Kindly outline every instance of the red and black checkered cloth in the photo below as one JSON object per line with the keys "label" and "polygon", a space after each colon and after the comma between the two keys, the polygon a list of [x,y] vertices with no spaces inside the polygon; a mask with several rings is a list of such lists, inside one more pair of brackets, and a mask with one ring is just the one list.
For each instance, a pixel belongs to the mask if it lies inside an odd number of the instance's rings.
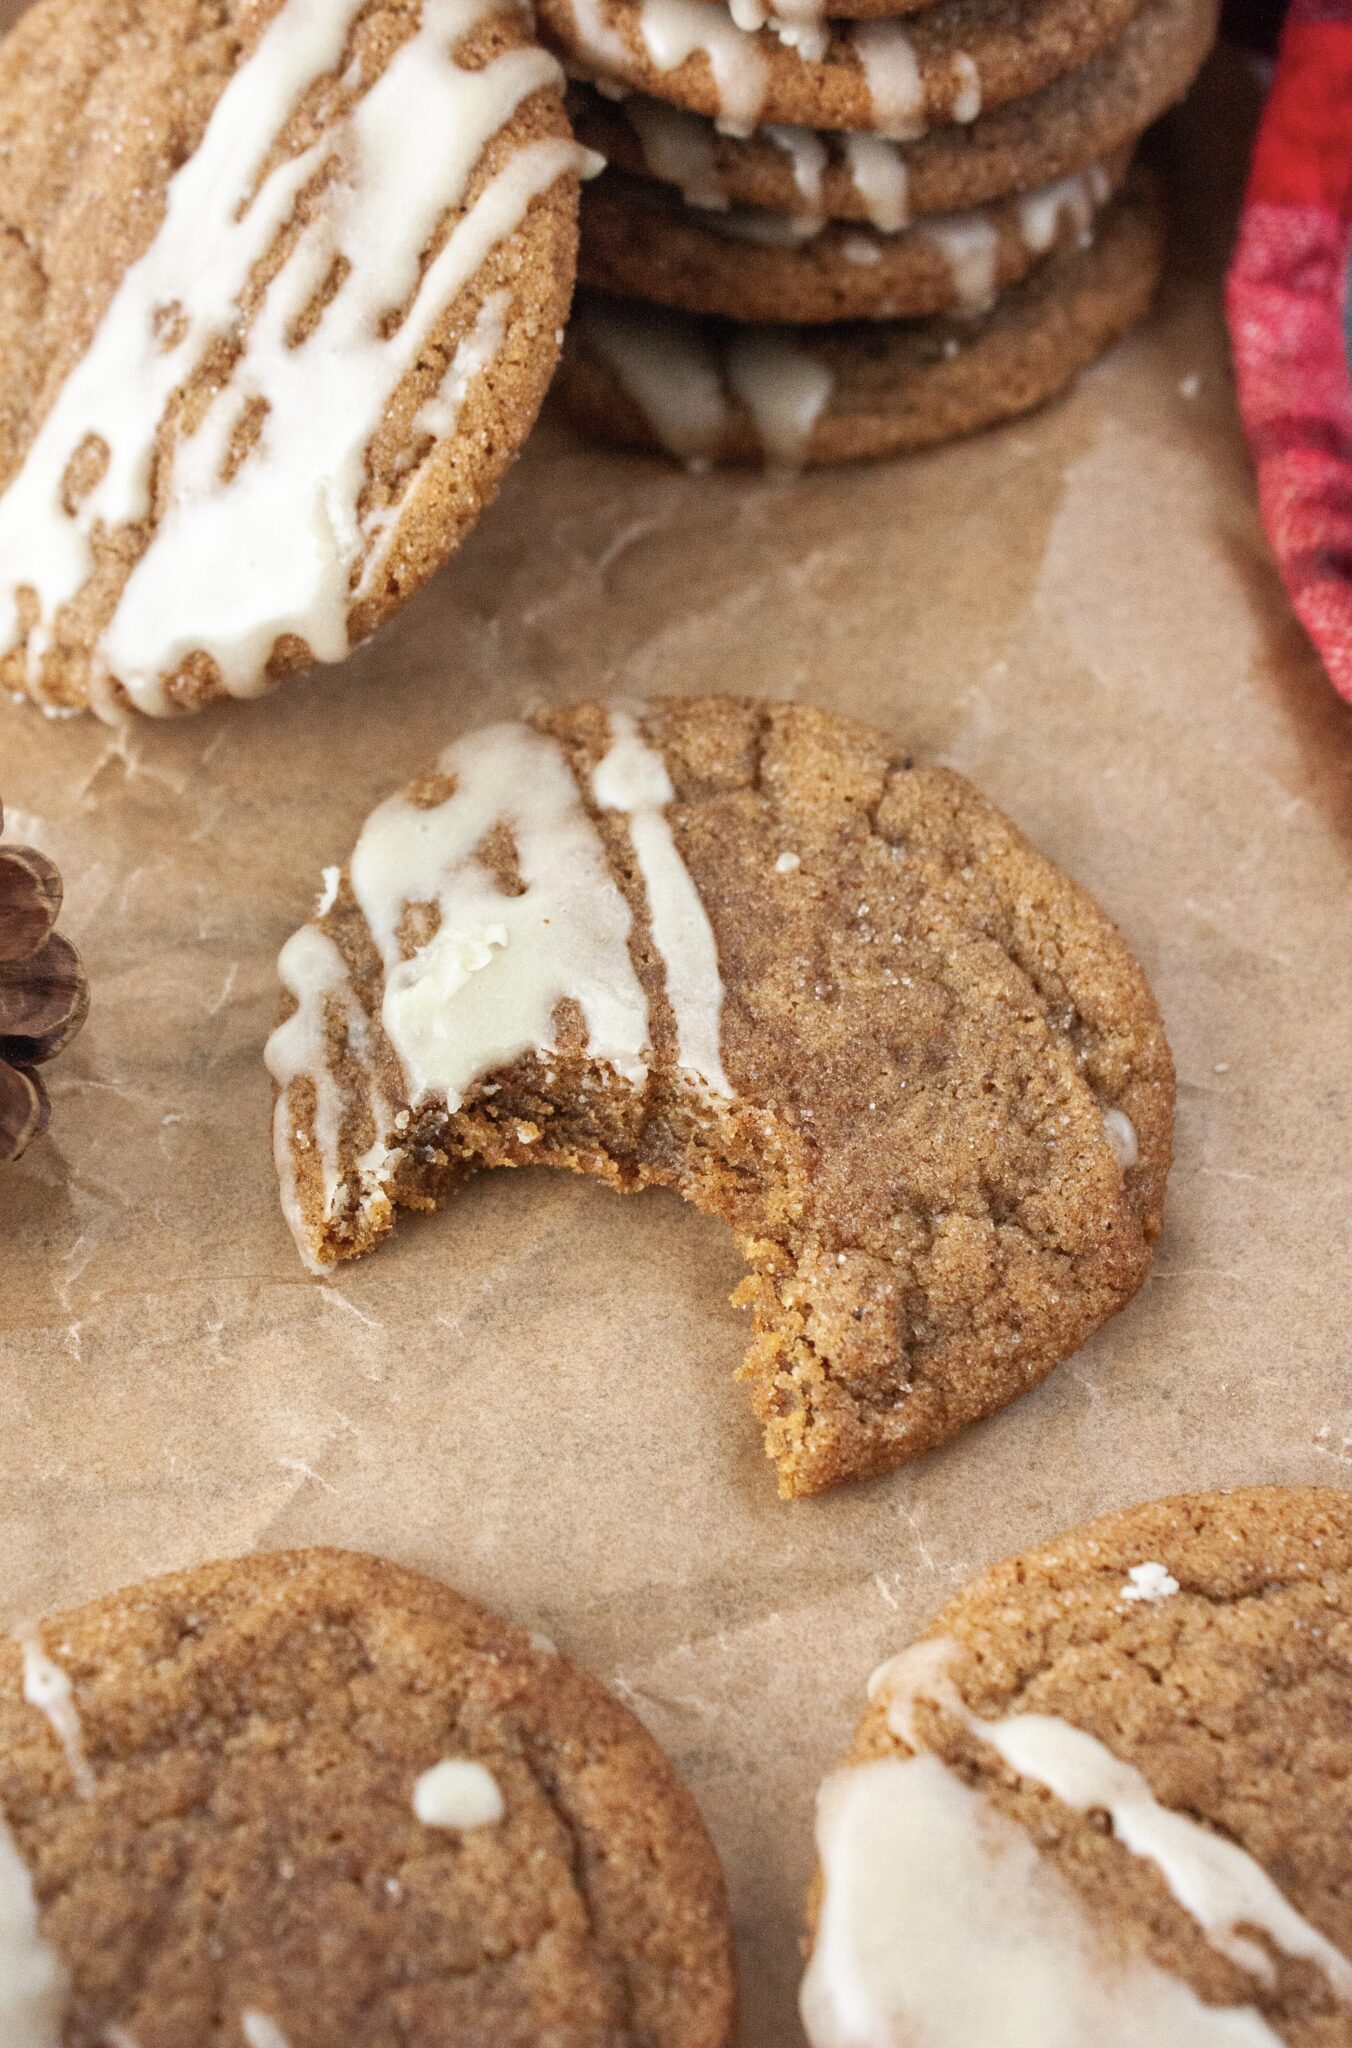
{"label": "red and black checkered cloth", "polygon": [[1294,0],[1283,31],[1273,85],[1263,116],[1226,296],[1241,411],[1257,467],[1262,514],[1294,608],[1317,646],[1337,690],[1352,701],[1352,295],[1349,290],[1349,257],[1352,250],[1352,0]]}

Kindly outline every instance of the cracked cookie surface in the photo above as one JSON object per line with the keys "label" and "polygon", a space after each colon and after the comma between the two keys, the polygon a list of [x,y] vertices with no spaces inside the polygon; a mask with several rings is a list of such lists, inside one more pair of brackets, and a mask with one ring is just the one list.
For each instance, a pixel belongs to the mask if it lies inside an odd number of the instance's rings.
{"label": "cracked cookie surface", "polygon": [[[0,1963],[49,1965],[48,2026],[14,2038],[75,2048],[325,2048],[346,2039],[377,2047],[724,2048],[732,2022],[731,1944],[721,1870],[693,1803],[657,1746],[628,1711],[556,1651],[424,1576],[357,1554],[310,1550],[204,1565],[55,1616],[0,1649],[0,1853],[0,1895],[9,1911],[0,1935]],[[11,1947],[25,1904],[11,1856],[26,1870],[38,1916],[26,1953]]]}
{"label": "cracked cookie surface", "polygon": [[372,813],[345,870],[331,872],[320,911],[283,949],[284,1014],[268,1048],[277,1093],[274,1142],[285,1208],[303,1254],[320,1271],[377,1243],[403,1208],[433,1208],[481,1166],[549,1164],[591,1173],[622,1190],[665,1184],[728,1223],[752,1270],[738,1297],[753,1308],[756,1332],[743,1369],[784,1494],[810,1493],[913,1457],[1030,1387],[1131,1296],[1145,1275],[1160,1222],[1171,1135],[1173,1076],[1158,1013],[1140,970],[1107,916],[956,773],[917,764],[888,737],[837,716],[785,704],[706,699],[574,708],[465,736],[421,782]]}
{"label": "cracked cookie surface", "polygon": [[[879,2044],[947,2042],[954,1992],[913,1964],[885,1985],[864,1959],[887,1945],[897,1906],[922,1886],[955,1931],[944,1957],[951,1987],[971,1965],[1009,2011],[1029,1980],[1006,1956],[975,1955],[973,1927],[1019,1921],[1028,1951],[1055,1960],[1065,2010],[1101,2016],[1076,2039],[1226,2041],[1243,2048],[1341,2048],[1352,2039],[1352,1728],[1352,1495],[1329,1489],[1272,1487],[1174,1498],[1113,1514],[992,1569],[945,1606],[926,1637],[877,1672],[847,1763],[824,1786],[817,1819],[822,1858],[809,1911],[816,1938],[803,1998],[813,2048],[834,2048],[867,2002]],[[919,1814],[928,1822],[923,1847],[907,1837]],[[1027,2039],[994,2025],[982,2040]],[[1174,2031],[1147,2023],[1167,2007]]]}

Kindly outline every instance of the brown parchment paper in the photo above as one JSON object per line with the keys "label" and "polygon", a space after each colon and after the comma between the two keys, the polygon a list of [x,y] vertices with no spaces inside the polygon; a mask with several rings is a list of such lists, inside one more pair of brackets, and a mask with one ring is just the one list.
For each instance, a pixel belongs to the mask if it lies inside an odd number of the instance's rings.
{"label": "brown parchment paper", "polygon": [[[705,476],[583,448],[546,422],[462,555],[373,647],[258,704],[120,734],[0,704],[0,782],[11,832],[57,857],[95,992],[90,1025],[53,1074],[55,1129],[0,1185],[0,1621],[241,1548],[322,1542],[367,1547],[443,1577],[558,1642],[609,1681],[649,1724],[694,1788],[726,1861],[739,1935],[746,2048],[791,2045],[814,1785],[848,1738],[868,1671],[980,1566],[1104,1508],[1172,1490],[1254,1480],[1352,1482],[1348,1205],[1352,1190],[1352,910],[1348,850],[1352,725],[1287,611],[1261,535],[1226,368],[1217,289],[1255,92],[1234,60],[1214,67],[1177,143],[1182,222],[1159,314],[1061,404],[1016,427],[909,463],[787,480]],[[909,1470],[811,1502],[781,1505],[734,1370],[747,1329],[726,1303],[740,1266],[722,1230],[657,1193],[626,1201],[562,1174],[490,1176],[326,1286],[305,1277],[276,1207],[261,1049],[278,999],[273,959],[370,808],[469,724],[613,689],[785,694],[870,719],[969,774],[1114,912],[1154,978],[1178,1061],[1180,1117],[1168,1225],[1145,1293],[1034,1395]]]}

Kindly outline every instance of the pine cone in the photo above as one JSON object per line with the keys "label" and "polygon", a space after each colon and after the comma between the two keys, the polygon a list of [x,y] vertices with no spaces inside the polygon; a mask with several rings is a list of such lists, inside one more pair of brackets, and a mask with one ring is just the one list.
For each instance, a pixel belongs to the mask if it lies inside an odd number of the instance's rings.
{"label": "pine cone", "polygon": [[53,929],[62,901],[62,881],[53,862],[33,848],[0,845],[0,1166],[17,1159],[50,1121],[50,1102],[36,1068],[59,1052],[75,1035],[86,1017],[89,1000],[86,976],[77,950]]}

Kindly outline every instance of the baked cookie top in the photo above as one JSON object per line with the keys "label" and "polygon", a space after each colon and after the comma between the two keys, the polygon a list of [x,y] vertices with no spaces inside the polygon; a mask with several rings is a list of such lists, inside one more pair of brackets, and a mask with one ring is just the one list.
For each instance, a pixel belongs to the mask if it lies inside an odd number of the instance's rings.
{"label": "baked cookie top", "polygon": [[908,144],[873,134],[820,132],[806,126],[770,126],[740,138],[721,131],[711,120],[634,92],[615,100],[577,80],[569,88],[569,107],[578,136],[623,171],[675,186],[693,206],[758,206],[781,213],[860,221],[891,232],[920,216],[975,206],[1079,173],[1134,139],[1184,92],[1215,37],[1217,0],[1149,0],[1118,37],[1085,65],[1030,96],[990,110],[968,125],[940,126]]}
{"label": "baked cookie top", "polygon": [[679,310],[745,322],[822,324],[854,319],[921,318],[949,311],[978,315],[1054,250],[1082,245],[1091,237],[1095,220],[1127,172],[1126,152],[1110,162],[1032,192],[961,213],[931,216],[894,232],[750,209],[701,210],[688,205],[672,187],[610,169],[591,185],[583,200],[580,276],[589,287]]}
{"label": "baked cookie top", "polygon": [[548,36],[584,75],[635,89],[745,134],[765,122],[868,132],[912,140],[936,123],[973,123],[982,111],[1032,94],[1085,63],[1121,33],[1143,0],[935,0],[904,20],[831,21],[789,43],[768,26],[758,30],[740,27],[720,0],[540,0],[539,17]]}
{"label": "baked cookie top", "polygon": [[368,1556],[312,1550],[211,1564],[142,1585],[45,1622],[0,1647],[0,2038],[40,2048],[326,2048],[354,2038],[373,2048],[526,2048],[724,2048],[733,2002],[730,1932],[720,1868],[693,1802],[636,1719],[570,1661],[436,1582]]}
{"label": "baked cookie top", "polygon": [[284,1016],[267,1049],[277,1092],[274,1141],[284,1206],[302,1252],[316,1268],[374,1246],[404,1208],[433,1206],[479,1166],[542,1163],[593,1173],[624,1189],[667,1184],[729,1223],[753,1271],[740,1296],[754,1307],[757,1333],[744,1369],[785,1493],[806,1493],[913,1456],[1032,1385],[1136,1290],[1160,1224],[1174,1094],[1169,1053],[1145,979],[1107,916],[956,774],[916,764],[893,740],[844,718],[787,704],[699,698],[562,710],[468,734],[367,821],[347,866],[330,874],[319,912],[283,948]]}
{"label": "baked cookie top", "polygon": [[957,2042],[1012,2048],[1031,2042],[1202,2048],[1334,2048],[1352,2035],[1352,1494],[1276,1487],[1164,1500],[1104,1518],[988,1572],[946,1607],[927,1636],[877,1672],[851,1754],[820,1793],[812,1950],[801,2003],[811,2047],[946,2048]]}
{"label": "baked cookie top", "polygon": [[556,358],[575,262],[578,151],[563,115],[561,74],[512,0],[221,0],[38,0],[0,48],[0,159],[7,228],[0,243],[0,683],[55,709],[166,712],[225,694],[248,696],[312,661],[335,661],[399,605],[468,531],[533,419]]}

